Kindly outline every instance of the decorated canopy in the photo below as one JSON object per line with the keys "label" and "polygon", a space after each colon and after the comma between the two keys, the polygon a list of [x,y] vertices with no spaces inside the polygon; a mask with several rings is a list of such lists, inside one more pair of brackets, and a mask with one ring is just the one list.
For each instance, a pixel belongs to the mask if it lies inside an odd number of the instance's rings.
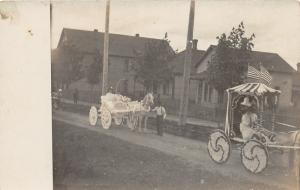
{"label": "decorated canopy", "polygon": [[276,96],[280,94],[282,92],[278,90],[276,90],[262,83],[246,83],[227,89],[228,98],[227,105],[227,109],[225,125],[225,132],[228,136],[229,135],[230,129],[230,123],[232,119],[232,111],[230,111],[232,98],[232,97],[236,96],[233,94],[244,95],[260,96],[262,97],[265,95],[274,95]]}
{"label": "decorated canopy", "polygon": [[246,94],[260,96],[267,94],[280,94],[281,92],[281,91],[273,89],[274,88],[269,87],[266,85],[262,83],[247,83],[243,84],[227,89],[227,92],[231,93]]}

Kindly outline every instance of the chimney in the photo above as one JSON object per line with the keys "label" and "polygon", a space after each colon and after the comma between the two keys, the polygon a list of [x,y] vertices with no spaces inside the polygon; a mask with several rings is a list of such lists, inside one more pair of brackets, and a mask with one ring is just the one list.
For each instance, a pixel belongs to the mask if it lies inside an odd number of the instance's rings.
{"label": "chimney", "polygon": [[140,37],[140,34],[138,32],[136,35],[135,33],[135,37]]}
{"label": "chimney", "polygon": [[297,64],[297,72],[300,72],[300,62],[298,63]]}
{"label": "chimney", "polygon": [[195,50],[197,49],[197,45],[198,41],[197,39],[193,39],[192,42],[192,49],[196,49]]}
{"label": "chimney", "polygon": [[98,32],[98,29],[94,29],[94,32]]}

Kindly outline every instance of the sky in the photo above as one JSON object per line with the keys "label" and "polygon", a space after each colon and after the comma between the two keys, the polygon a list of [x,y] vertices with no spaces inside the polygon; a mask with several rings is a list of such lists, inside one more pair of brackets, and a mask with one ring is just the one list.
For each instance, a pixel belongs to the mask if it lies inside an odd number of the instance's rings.
{"label": "sky", "polygon": [[[196,0],[194,31],[194,39],[198,39],[198,49],[206,50],[212,44],[217,44],[216,37],[223,33],[229,33],[233,26],[237,26],[242,20],[246,28],[246,32],[249,37],[253,32],[256,36],[254,43],[254,50],[260,51],[277,53],[293,67],[296,68],[296,64],[300,61],[300,0]],[[134,35],[138,32],[142,37],[163,38],[166,32],[174,50],[178,49],[180,51],[185,49],[190,1],[188,0],[111,0],[110,21],[110,32],[119,34],[130,35]],[[98,1],[82,1],[78,2],[66,1],[56,1],[53,6],[52,34],[52,48],[56,47],[63,27],[86,30],[95,30],[104,31],[105,23],[105,0]]]}

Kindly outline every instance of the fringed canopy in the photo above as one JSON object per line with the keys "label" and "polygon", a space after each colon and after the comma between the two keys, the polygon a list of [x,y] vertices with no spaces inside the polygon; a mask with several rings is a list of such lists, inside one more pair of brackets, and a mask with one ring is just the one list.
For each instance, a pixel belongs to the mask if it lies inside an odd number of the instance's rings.
{"label": "fringed canopy", "polygon": [[246,83],[244,84],[243,84],[227,89],[227,92],[231,93],[246,94],[252,95],[261,96],[268,94],[271,94],[278,95],[282,92],[280,90],[276,90],[262,83]]}

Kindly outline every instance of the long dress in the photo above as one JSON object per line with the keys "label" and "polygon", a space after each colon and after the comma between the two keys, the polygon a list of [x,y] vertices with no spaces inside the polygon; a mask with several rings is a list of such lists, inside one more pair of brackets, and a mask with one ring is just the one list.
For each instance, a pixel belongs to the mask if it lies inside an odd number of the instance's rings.
{"label": "long dress", "polygon": [[256,131],[252,128],[256,122],[257,120],[257,115],[255,113],[247,112],[244,114],[243,114],[240,125],[240,129],[242,136],[244,140],[249,140],[254,135]]}

